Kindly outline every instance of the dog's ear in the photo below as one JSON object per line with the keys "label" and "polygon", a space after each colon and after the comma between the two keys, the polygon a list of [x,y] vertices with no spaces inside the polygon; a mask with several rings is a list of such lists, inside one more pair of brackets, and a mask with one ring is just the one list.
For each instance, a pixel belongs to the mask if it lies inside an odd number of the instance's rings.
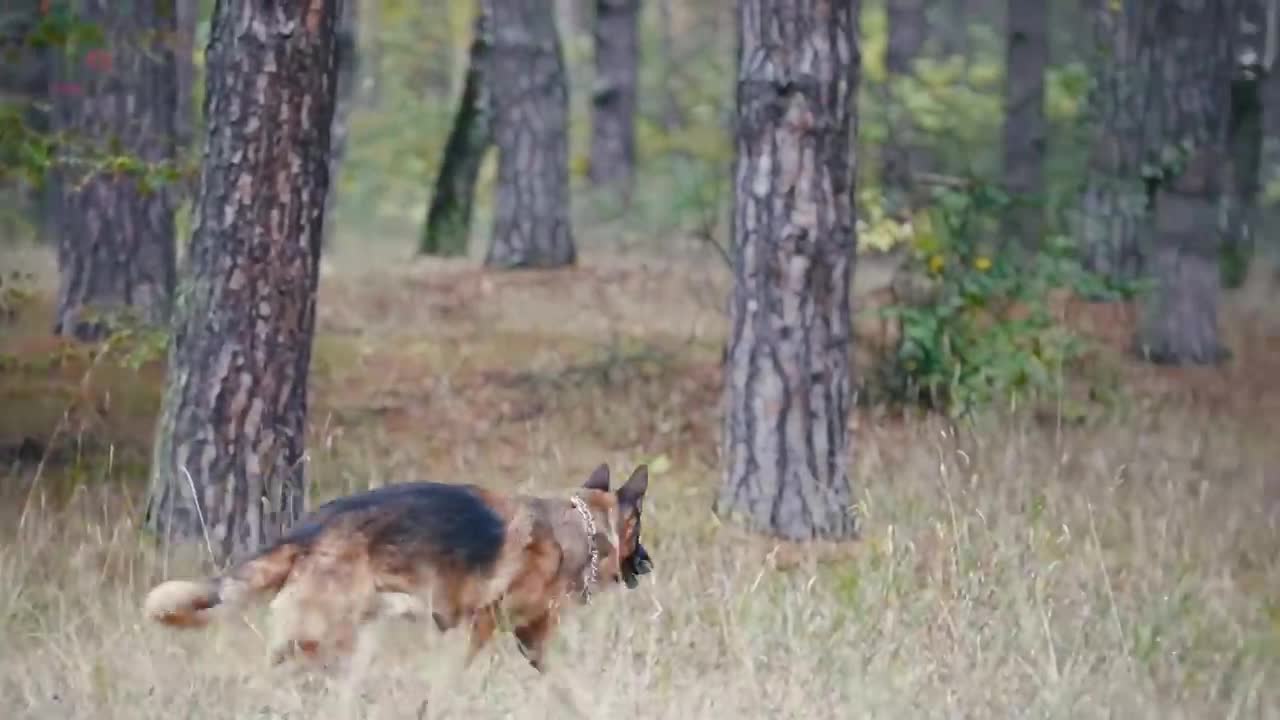
{"label": "dog's ear", "polygon": [[602,532],[596,532],[593,538],[594,543],[597,549],[600,559],[605,559],[611,556],[613,551],[613,547],[607,535]]}
{"label": "dog's ear", "polygon": [[607,463],[603,463],[595,469],[587,480],[583,485],[584,488],[598,490],[606,492],[610,490],[610,472]]}
{"label": "dog's ear", "polygon": [[647,465],[642,464],[635,469],[626,483],[616,493],[620,505],[624,507],[633,507],[638,511],[641,507],[647,489],[648,477]]}

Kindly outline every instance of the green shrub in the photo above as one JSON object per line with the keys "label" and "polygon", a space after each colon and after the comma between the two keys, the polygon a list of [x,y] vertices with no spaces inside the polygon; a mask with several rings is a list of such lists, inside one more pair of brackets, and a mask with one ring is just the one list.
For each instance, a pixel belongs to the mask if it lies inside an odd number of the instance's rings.
{"label": "green shrub", "polygon": [[1039,252],[1029,255],[994,241],[999,214],[1012,202],[999,188],[980,181],[961,188],[937,189],[933,204],[914,221],[911,254],[903,271],[926,281],[927,293],[879,310],[900,322],[900,338],[879,367],[875,387],[892,403],[918,403],[959,416],[995,403],[1015,404],[1054,396],[1062,390],[1063,369],[1082,357],[1087,341],[1069,329],[1054,312],[1053,298],[1093,290],[1102,279],[1084,271],[1069,240],[1052,236]]}

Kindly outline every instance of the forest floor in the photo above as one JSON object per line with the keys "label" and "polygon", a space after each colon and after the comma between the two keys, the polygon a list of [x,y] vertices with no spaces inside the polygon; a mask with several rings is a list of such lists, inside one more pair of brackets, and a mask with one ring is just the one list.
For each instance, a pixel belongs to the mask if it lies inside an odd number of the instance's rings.
{"label": "forest floor", "polygon": [[[315,502],[346,492],[409,479],[437,479],[543,491],[577,485],[602,460],[622,474],[641,461],[652,463],[645,540],[657,567],[636,591],[611,593],[567,618],[552,660],[593,718],[1280,717],[1280,339],[1280,321],[1241,298],[1230,299],[1223,315],[1236,360],[1222,369],[1149,369],[1114,352],[1101,356],[1121,377],[1124,401],[1075,424],[1023,412],[964,425],[859,407],[853,419],[853,477],[863,520],[863,538],[844,547],[788,547],[723,526],[709,512],[718,481],[719,366],[726,281],[723,269],[695,264],[587,255],[577,270],[494,275],[465,262],[403,262],[323,274],[313,372],[309,469]],[[266,667],[260,609],[209,631],[179,635],[143,623],[139,603],[153,582],[200,568],[190,559],[163,557],[139,533],[148,446],[163,372],[160,353],[124,347],[96,355],[48,337],[53,270],[46,252],[13,254],[35,291],[10,291],[0,336],[0,626],[0,706],[23,718],[310,718],[330,701],[326,690]],[[531,718],[567,716],[505,637],[483,662],[445,688],[434,683],[460,655],[463,636],[394,622],[366,687],[368,718],[417,718],[427,696],[432,717]],[[1133,312],[1082,305],[1075,317],[1105,345],[1122,346]]]}

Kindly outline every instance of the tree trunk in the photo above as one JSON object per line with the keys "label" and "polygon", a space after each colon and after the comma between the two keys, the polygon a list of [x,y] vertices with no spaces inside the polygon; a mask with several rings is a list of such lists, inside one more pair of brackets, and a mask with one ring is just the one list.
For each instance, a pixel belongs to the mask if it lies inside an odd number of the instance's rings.
{"label": "tree trunk", "polygon": [[208,55],[207,127],[197,217],[189,254],[190,269],[179,304],[153,458],[147,526],[164,540],[198,540],[209,544],[217,562],[276,538],[303,510],[308,371],[315,318],[316,292],[336,86],[336,36],[339,0],[266,4],[253,0],[217,0]]}
{"label": "tree trunk", "polygon": [[494,133],[499,154],[493,230],[485,265],[500,268],[543,268],[573,265],[577,257],[571,225],[568,165],[568,91],[565,66],[555,19],[545,0],[491,0],[494,33],[492,87]]}
{"label": "tree trunk", "polygon": [[848,469],[848,415],[850,403],[850,285],[856,246],[852,200],[854,171],[850,149],[860,62],[857,35],[858,2],[826,3],[809,0],[740,0],[738,31],[737,126],[734,205],[732,228],[735,281],[730,304],[731,334],[727,353],[723,439],[725,473],[715,512],[752,528],[791,540],[852,537],[857,532]]}
{"label": "tree trunk", "polygon": [[[1265,6],[1266,30],[1265,52],[1262,61],[1264,74],[1261,81],[1262,123],[1263,141],[1260,186],[1265,187],[1280,181],[1280,0],[1266,0]],[[1258,262],[1251,264],[1251,272],[1264,282],[1280,284],[1280,204],[1272,202],[1260,209],[1259,218],[1261,230],[1257,235]]]}
{"label": "tree trunk", "polygon": [[159,327],[167,322],[172,302],[175,277],[174,209],[169,194],[146,180],[146,172],[112,169],[116,157],[131,163],[168,163],[174,161],[177,108],[177,69],[174,51],[163,41],[177,29],[173,1],[124,6],[116,0],[80,0],[79,19],[96,25],[104,35],[104,48],[77,48],[63,59],[55,106],[55,127],[73,138],[68,144],[74,156],[63,157],[56,178],[58,189],[58,263],[60,276],[54,332],[84,340],[98,340],[128,320]]}
{"label": "tree trunk", "polygon": [[359,0],[341,0],[342,5],[336,33],[337,57],[335,109],[331,137],[329,180],[329,190],[326,194],[324,231],[322,241],[327,248],[334,230],[333,219],[334,208],[339,196],[340,173],[346,154],[350,117],[355,100],[359,68]]}
{"label": "tree trunk", "polygon": [[1109,2],[1098,3],[1094,18],[1095,57],[1093,62],[1095,83],[1089,100],[1095,128],[1076,232],[1086,268],[1116,283],[1136,280],[1144,270],[1143,244],[1150,200],[1143,174],[1143,162],[1160,143],[1145,133],[1153,115],[1145,110],[1151,89],[1149,57],[1152,38],[1140,32],[1135,12],[1137,4],[1149,0],[1137,0],[1116,5]]}
{"label": "tree trunk", "polygon": [[659,46],[662,54],[661,73],[661,123],[663,128],[669,132],[678,129],[683,123],[683,113],[675,89],[675,79],[676,55],[671,0],[657,0]]}
{"label": "tree trunk", "polygon": [[1218,258],[1221,247],[1219,219],[1233,66],[1232,39],[1240,8],[1239,0],[1144,0],[1140,20],[1144,35],[1152,40],[1149,52],[1152,73],[1147,75],[1152,85],[1148,130],[1161,140],[1164,154],[1147,160],[1154,167],[1153,268],[1156,289],[1147,302],[1136,339],[1138,353],[1154,362],[1165,364],[1214,363],[1228,356],[1218,337],[1217,310],[1220,283]]}
{"label": "tree trunk", "polygon": [[425,255],[460,256],[467,254],[472,220],[475,189],[485,154],[494,141],[489,76],[492,44],[488,0],[482,0],[476,16],[464,87],[452,128],[446,144],[418,252]]}
{"label": "tree trunk", "polygon": [[1049,57],[1048,30],[1048,7],[1044,0],[1008,0],[1005,99],[1006,104],[1003,131],[1003,159],[1004,183],[1015,204],[1006,217],[1005,237],[1019,241],[1024,248],[1033,252],[1039,246],[1043,230],[1044,196],[1044,167],[1048,130],[1045,114],[1045,72]]}
{"label": "tree trunk", "polygon": [[1263,99],[1262,94],[1266,37],[1266,0],[1241,0],[1241,10],[1233,53],[1235,63],[1231,86],[1230,117],[1228,133],[1228,154],[1229,172],[1226,179],[1227,228],[1222,255],[1224,283],[1229,287],[1238,287],[1243,283],[1254,251],[1255,237],[1259,227],[1258,201],[1261,179],[1261,165],[1263,150]]}
{"label": "tree trunk", "polygon": [[[177,103],[175,123],[175,142],[177,155],[180,159],[195,158],[198,133],[198,107],[196,103],[196,91],[199,80],[196,68],[196,35],[200,18],[200,0],[175,0],[175,8],[177,29],[174,46],[177,75]],[[193,172],[187,175],[170,190],[175,207],[188,199],[193,199],[198,188],[199,175]]]}
{"label": "tree trunk", "polygon": [[593,117],[589,176],[592,182],[614,193],[625,202],[630,199],[635,169],[635,122],[639,44],[638,30],[639,0],[596,0],[596,14],[594,34],[595,50],[595,78],[593,90]]}
{"label": "tree trunk", "polygon": [[174,47],[176,57],[178,98],[178,110],[175,125],[175,134],[178,147],[184,151],[194,145],[196,134],[196,109],[194,101],[196,81],[195,60],[195,43],[200,11],[198,0],[174,0],[176,19],[176,31]]}
{"label": "tree trunk", "polygon": [[[49,79],[49,52],[33,44],[33,35],[41,20],[41,0],[11,0],[10,9],[0,14],[4,19],[0,21],[0,110],[10,110],[27,129],[36,132],[47,132],[49,117],[41,108],[47,102]],[[18,147],[0,147],[0,236],[7,238],[28,237],[35,239],[45,236],[49,219],[41,179],[24,177],[19,169],[22,164],[17,155]]]}
{"label": "tree trunk", "polygon": [[912,173],[925,169],[924,160],[914,124],[902,96],[901,83],[914,75],[914,63],[922,56],[928,27],[925,0],[887,0],[888,37],[885,60],[887,74],[889,114],[889,134],[882,149],[882,187],[892,204],[911,203],[913,190]]}

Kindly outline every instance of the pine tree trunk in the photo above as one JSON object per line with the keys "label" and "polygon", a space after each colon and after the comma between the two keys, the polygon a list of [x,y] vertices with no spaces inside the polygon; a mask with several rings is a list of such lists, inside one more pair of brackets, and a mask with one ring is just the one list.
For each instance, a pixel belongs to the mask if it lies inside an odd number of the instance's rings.
{"label": "pine tree trunk", "polygon": [[1048,30],[1048,5],[1042,0],[1008,0],[1005,100],[1006,104],[1003,133],[1004,184],[1016,203],[1006,217],[1005,236],[1030,251],[1039,246],[1043,230],[1044,168],[1048,130],[1045,114],[1045,72],[1049,57]]}
{"label": "pine tree trunk", "polygon": [[1229,355],[1219,339],[1217,316],[1220,282],[1218,257],[1221,250],[1219,215],[1222,202],[1233,61],[1232,39],[1240,8],[1239,0],[1144,0],[1141,17],[1144,34],[1153,40],[1150,50],[1152,91],[1148,127],[1163,143],[1165,161],[1155,181],[1152,232],[1153,260],[1151,270],[1156,286],[1146,305],[1136,340],[1139,355],[1163,364],[1216,363]]}
{"label": "pine tree trunk", "polygon": [[[200,0],[175,0],[177,30],[174,46],[177,69],[177,110],[175,122],[175,144],[178,157],[189,162],[196,159],[197,143],[199,134],[196,92],[199,79],[196,69],[196,35],[200,17]],[[175,207],[185,201],[193,199],[198,188],[199,177],[197,172],[191,172],[169,190]]]}
{"label": "pine tree trunk", "polygon": [[890,113],[889,133],[882,150],[882,187],[893,205],[911,204],[914,184],[913,173],[924,170],[926,162],[914,124],[902,96],[901,83],[914,75],[914,63],[922,56],[928,27],[925,0],[887,0],[888,37],[885,60],[888,88],[888,101]]}
{"label": "pine tree trunk", "polygon": [[[1264,74],[1261,80],[1262,126],[1263,143],[1260,162],[1260,187],[1266,187],[1280,181],[1280,0],[1265,0],[1266,35],[1265,52],[1262,61]],[[1259,222],[1262,230],[1257,234],[1258,262],[1251,264],[1250,273],[1264,283],[1280,286],[1280,204],[1270,202],[1259,208]]]}
{"label": "pine tree trunk", "polygon": [[575,264],[576,252],[571,224],[568,164],[568,91],[565,66],[555,19],[545,0],[492,0],[494,41],[493,52],[492,93],[495,138],[499,154],[493,230],[485,265],[498,268],[549,268]]}
{"label": "pine tree trunk", "polygon": [[1150,197],[1143,176],[1143,163],[1160,141],[1147,135],[1147,126],[1152,114],[1145,111],[1151,87],[1150,37],[1140,32],[1135,11],[1138,3],[1128,2],[1117,5],[1103,1],[1096,6],[1093,32],[1097,50],[1094,62],[1095,85],[1091,92],[1090,109],[1095,127],[1076,232],[1086,268],[1114,282],[1134,281],[1143,273],[1145,237]]}
{"label": "pine tree trunk", "polygon": [[715,511],[752,529],[794,540],[849,537],[857,534],[848,472],[850,385],[850,286],[856,242],[852,204],[854,176],[850,150],[859,66],[856,2],[831,4],[812,0],[740,0],[734,212],[732,222],[735,280],[730,306],[731,332],[727,355],[723,439],[725,474]]}
{"label": "pine tree trunk", "polygon": [[464,86],[452,129],[448,138],[419,248],[420,255],[462,256],[467,254],[472,220],[476,183],[487,151],[493,142],[493,127],[489,78],[492,42],[488,0],[482,0],[476,17]]}
{"label": "pine tree trunk", "polygon": [[639,48],[638,26],[639,14],[639,0],[596,0],[595,37],[595,77],[593,91],[593,117],[589,176],[592,182],[614,193],[625,202],[630,199],[635,169],[635,121]]}
{"label": "pine tree trunk", "polygon": [[359,67],[359,0],[341,0],[342,7],[337,29],[336,42],[337,47],[336,96],[331,140],[329,180],[329,190],[326,194],[324,231],[322,241],[327,248],[330,243],[330,237],[334,231],[333,216],[334,208],[339,197],[339,186],[341,171],[346,155],[351,115],[355,101]]}
{"label": "pine tree trunk", "polygon": [[147,526],[164,540],[207,540],[218,562],[277,537],[303,510],[308,371],[315,320],[316,292],[336,86],[336,35],[339,0],[312,0],[306,3],[264,4],[254,0],[217,0],[208,55],[207,127],[196,223],[189,252],[190,271],[179,302],[153,459]]}
{"label": "pine tree trunk", "polygon": [[176,28],[174,47],[177,70],[178,108],[175,131],[177,146],[184,151],[195,144],[196,130],[195,122],[196,110],[194,101],[196,80],[195,63],[195,48],[197,27],[199,22],[199,0],[175,0]]}
{"label": "pine tree trunk", "polygon": [[[40,109],[48,99],[49,71],[49,52],[32,42],[41,19],[41,0],[8,0],[9,4],[0,16],[4,18],[0,23],[0,108],[13,110],[26,128],[39,133],[48,129],[47,113]],[[21,164],[18,158],[8,154],[19,151],[16,147],[0,148],[0,237],[9,238],[27,237],[34,240],[45,235],[48,221],[45,194],[38,182],[34,182],[17,171]]]}
{"label": "pine tree trunk", "polygon": [[93,157],[105,154],[145,163],[169,163],[175,158],[175,128],[177,113],[177,69],[174,51],[163,41],[177,29],[173,0],[126,6],[115,0],[80,0],[79,19],[97,25],[106,41],[103,48],[78,48],[73,56],[63,58],[59,91],[55,100],[55,127],[73,137],[72,146],[89,146],[87,157],[67,159],[58,172],[58,263],[60,276],[54,332],[84,340],[97,340],[127,320],[158,326],[167,322],[173,298],[175,271],[174,213],[170,194],[149,184],[142,173],[116,171],[100,167]]}
{"label": "pine tree trunk", "polygon": [[1227,228],[1222,255],[1224,285],[1237,288],[1243,283],[1255,249],[1255,237],[1259,228],[1258,196],[1260,189],[1263,148],[1263,56],[1266,51],[1266,0],[1241,0],[1241,11],[1235,34],[1233,55],[1235,63],[1231,86],[1230,118],[1228,132],[1228,156],[1229,170],[1226,190]]}
{"label": "pine tree trunk", "polygon": [[670,131],[678,129],[683,123],[683,113],[675,91],[675,79],[676,55],[671,0],[657,0],[659,46],[662,54],[662,62],[661,66],[662,78],[660,89],[661,95],[661,121],[663,129]]}

